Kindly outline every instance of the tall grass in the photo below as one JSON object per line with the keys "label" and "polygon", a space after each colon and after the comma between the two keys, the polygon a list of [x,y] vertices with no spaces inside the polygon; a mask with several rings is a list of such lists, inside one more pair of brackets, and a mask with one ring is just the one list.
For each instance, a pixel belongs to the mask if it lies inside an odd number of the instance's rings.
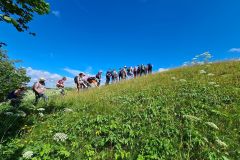
{"label": "tall grass", "polygon": [[[2,144],[2,155],[5,159],[22,157],[22,154],[28,151],[33,151],[33,159],[140,159],[238,159],[240,156],[240,136],[239,132],[240,118],[240,62],[226,62],[220,63],[179,68],[165,72],[127,81],[112,85],[86,91],[78,94],[74,91],[68,93],[66,97],[56,96],[52,97],[48,104],[42,103],[29,109],[29,99],[21,109],[28,111],[28,116],[21,119],[24,124],[18,129],[18,133],[8,139]],[[53,137],[57,133],[61,133],[67,135],[67,139],[59,142],[55,141]],[[36,110],[40,107],[46,109],[41,112],[45,116],[39,116],[39,111]],[[205,71],[203,74],[201,70]]]}

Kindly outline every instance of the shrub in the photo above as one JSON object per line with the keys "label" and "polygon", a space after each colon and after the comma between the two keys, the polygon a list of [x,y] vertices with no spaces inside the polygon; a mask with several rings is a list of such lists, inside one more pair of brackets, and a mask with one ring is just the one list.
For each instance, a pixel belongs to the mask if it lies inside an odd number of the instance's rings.
{"label": "shrub", "polygon": [[12,91],[19,87],[23,84],[29,82],[30,78],[26,76],[26,70],[23,68],[17,68],[15,65],[15,63],[20,62],[16,60],[10,60],[5,51],[0,48],[0,88],[0,102],[3,102],[6,98],[7,95]]}

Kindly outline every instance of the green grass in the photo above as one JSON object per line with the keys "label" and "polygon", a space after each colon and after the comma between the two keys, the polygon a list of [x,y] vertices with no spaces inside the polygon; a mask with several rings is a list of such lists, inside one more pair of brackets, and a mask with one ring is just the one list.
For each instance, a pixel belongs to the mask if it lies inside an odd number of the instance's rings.
{"label": "green grass", "polygon": [[[0,146],[1,152],[3,159],[20,159],[25,151],[34,151],[33,159],[117,159],[195,159],[239,159],[240,153],[240,62],[223,62],[212,64],[181,68],[108,86],[90,90],[78,94],[74,91],[68,93],[66,97],[56,96],[52,96],[48,104],[41,103],[37,107],[30,105],[29,100],[26,101],[20,109],[27,113],[27,117],[19,117],[18,123],[9,128],[9,133],[6,134],[4,141]],[[53,137],[57,133],[65,133],[69,138],[63,142],[56,142]],[[43,117],[39,116],[38,107],[44,107]],[[0,121],[4,121],[8,116],[2,114]],[[66,108],[72,109],[74,112],[64,112]],[[205,70],[207,74],[200,74],[200,70]],[[2,107],[2,112],[6,112],[6,107]],[[9,119],[13,119],[16,115],[11,115]]]}

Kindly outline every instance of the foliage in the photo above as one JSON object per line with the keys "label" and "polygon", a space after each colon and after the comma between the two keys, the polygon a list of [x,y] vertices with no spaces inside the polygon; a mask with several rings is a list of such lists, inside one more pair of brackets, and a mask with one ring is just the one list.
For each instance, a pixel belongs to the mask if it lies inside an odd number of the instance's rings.
{"label": "foliage", "polygon": [[26,72],[25,69],[21,68],[17,68],[15,67],[15,63],[19,61],[11,60],[9,59],[5,52],[1,48],[0,50],[0,89],[0,102],[3,102],[8,94],[19,87],[23,84],[29,82],[30,78],[26,76]]}
{"label": "foliage", "polygon": [[[240,62],[226,62],[222,63],[208,64],[198,66],[181,68],[146,77],[144,77],[113,85],[87,91],[79,94],[75,91],[71,91],[64,97],[57,95],[51,96],[51,100],[48,104],[42,103],[37,106],[32,106],[30,98],[27,98],[23,105],[17,110],[13,110],[10,115],[5,103],[1,108],[0,122],[17,116],[20,109],[26,113],[26,117],[19,117],[18,123],[9,128],[7,133],[0,144],[1,151],[0,156],[4,159],[21,159],[30,157],[35,160],[46,159],[134,159],[142,160],[157,159],[208,159],[212,160],[217,159],[223,160],[232,159],[238,159],[240,156],[240,148],[239,144],[240,138],[239,130],[240,118],[240,112],[239,108],[240,102],[240,90],[239,86],[240,66]],[[212,73],[210,77],[208,73]]]}
{"label": "foliage", "polygon": [[[49,11],[49,4],[44,1],[46,0],[0,0],[0,21],[6,22],[11,24],[20,32],[27,31],[29,28],[27,24],[32,20],[34,15],[38,14],[39,15],[43,15],[48,13]],[[34,33],[31,34],[35,35]]]}

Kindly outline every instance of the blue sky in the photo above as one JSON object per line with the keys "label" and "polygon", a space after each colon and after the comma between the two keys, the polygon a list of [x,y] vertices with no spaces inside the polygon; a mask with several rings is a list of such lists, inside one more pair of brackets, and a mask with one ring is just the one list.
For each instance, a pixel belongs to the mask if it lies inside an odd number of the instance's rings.
{"label": "blue sky", "polygon": [[36,32],[37,36],[33,37],[25,33],[19,33],[12,27],[8,24],[0,24],[0,39],[8,44],[7,49],[11,58],[24,60],[21,65],[27,68],[32,77],[36,79],[38,75],[51,76],[56,79],[60,76],[64,75],[71,77],[79,71],[84,71],[94,75],[100,69],[105,71],[110,68],[118,68],[125,65],[132,66],[144,63],[152,63],[155,69],[164,68],[170,68],[181,66],[185,61],[189,61],[196,55],[208,51],[213,55],[215,60],[222,60],[240,57],[240,12],[239,8],[240,4],[239,0],[147,0],[62,0],[58,1],[54,0],[48,0],[51,6],[51,13],[46,16],[36,16],[30,24],[31,31]]}

